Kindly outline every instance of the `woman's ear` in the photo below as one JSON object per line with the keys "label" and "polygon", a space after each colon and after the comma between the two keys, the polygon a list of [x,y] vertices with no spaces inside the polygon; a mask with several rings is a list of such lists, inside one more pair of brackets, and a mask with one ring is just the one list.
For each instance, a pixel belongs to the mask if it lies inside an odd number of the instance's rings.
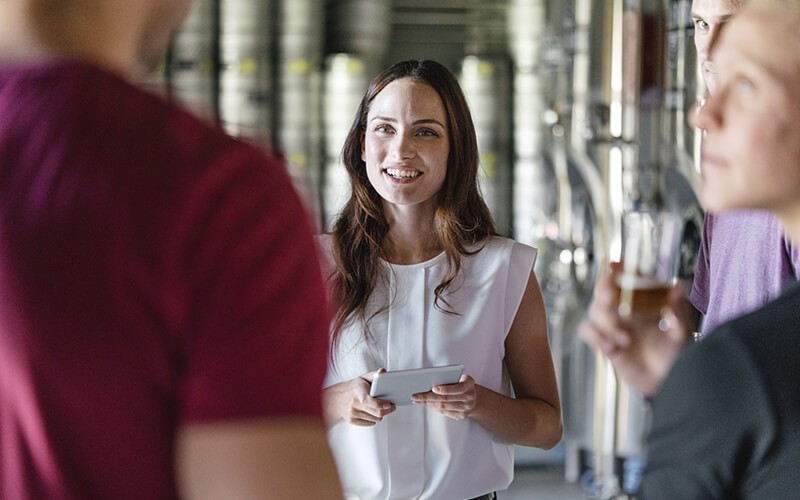
{"label": "woman's ear", "polygon": [[363,132],[361,135],[361,142],[360,140],[361,148],[361,157],[362,161],[366,163],[365,150],[365,135]]}

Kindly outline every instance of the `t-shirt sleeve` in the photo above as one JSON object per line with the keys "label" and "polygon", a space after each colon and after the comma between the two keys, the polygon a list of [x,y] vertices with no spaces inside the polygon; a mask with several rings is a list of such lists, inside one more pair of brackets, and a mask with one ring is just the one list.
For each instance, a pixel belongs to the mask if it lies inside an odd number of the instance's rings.
{"label": "t-shirt sleeve", "polygon": [[710,254],[711,236],[713,225],[713,215],[707,214],[704,220],[701,242],[697,259],[694,277],[690,294],[690,301],[695,308],[704,315],[707,314],[710,292]]}
{"label": "t-shirt sleeve", "polygon": [[182,285],[184,362],[180,417],[184,422],[195,422],[299,414],[321,415],[321,386],[325,371],[328,345],[327,334],[329,315],[319,262],[307,215],[282,165],[249,148],[242,148],[211,167],[190,194],[176,231],[180,245],[176,252],[177,281]]}
{"label": "t-shirt sleeve", "polygon": [[775,433],[767,390],[756,364],[736,340],[733,332],[720,332],[691,347],[679,358],[653,401],[653,419],[648,441],[648,461],[640,494],[642,499],[713,498],[738,498],[736,492],[752,468],[766,452]]}

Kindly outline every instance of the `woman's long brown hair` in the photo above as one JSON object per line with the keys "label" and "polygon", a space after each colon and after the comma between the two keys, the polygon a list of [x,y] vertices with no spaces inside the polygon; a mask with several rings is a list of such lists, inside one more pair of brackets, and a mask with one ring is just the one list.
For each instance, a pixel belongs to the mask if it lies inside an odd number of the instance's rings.
{"label": "woman's long brown hair", "polygon": [[440,305],[449,306],[444,294],[461,269],[461,256],[470,254],[467,248],[497,233],[490,212],[478,190],[479,155],[474,125],[468,105],[455,76],[446,68],[434,60],[397,62],[374,78],[360,104],[343,148],[343,161],[350,177],[351,195],[335,222],[332,231],[332,241],[335,269],[331,278],[336,310],[333,323],[332,349],[338,343],[342,329],[353,320],[362,324],[365,339],[370,338],[366,306],[381,273],[380,259],[385,259],[383,244],[389,228],[383,212],[382,199],[369,182],[365,163],[362,159],[362,148],[370,106],[375,98],[389,83],[402,78],[410,78],[417,82],[426,84],[435,89],[443,102],[447,118],[449,151],[445,181],[437,196],[437,206],[434,225],[435,235],[446,254],[447,266],[446,274],[435,290],[434,304],[437,309],[456,314]]}

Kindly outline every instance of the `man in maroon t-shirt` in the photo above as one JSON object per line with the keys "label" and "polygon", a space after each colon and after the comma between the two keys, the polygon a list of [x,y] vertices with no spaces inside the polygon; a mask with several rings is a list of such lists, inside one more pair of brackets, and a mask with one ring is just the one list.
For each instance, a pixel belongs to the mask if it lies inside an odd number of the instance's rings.
{"label": "man in maroon t-shirt", "polygon": [[328,317],[323,284],[308,222],[281,164],[128,83],[141,66],[157,60],[188,7],[186,0],[8,0],[0,2],[0,499],[132,498],[342,498],[321,418],[321,390],[327,352]]}

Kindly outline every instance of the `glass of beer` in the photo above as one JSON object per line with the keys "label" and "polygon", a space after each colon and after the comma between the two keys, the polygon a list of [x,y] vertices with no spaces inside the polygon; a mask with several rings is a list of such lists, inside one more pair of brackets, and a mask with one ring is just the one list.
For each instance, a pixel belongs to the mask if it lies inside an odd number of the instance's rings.
{"label": "glass of beer", "polygon": [[668,305],[668,295],[676,280],[682,234],[683,222],[682,218],[676,214],[657,211],[636,211],[625,214],[623,223],[622,271],[616,279],[620,290],[619,313],[624,319],[659,323]]}

